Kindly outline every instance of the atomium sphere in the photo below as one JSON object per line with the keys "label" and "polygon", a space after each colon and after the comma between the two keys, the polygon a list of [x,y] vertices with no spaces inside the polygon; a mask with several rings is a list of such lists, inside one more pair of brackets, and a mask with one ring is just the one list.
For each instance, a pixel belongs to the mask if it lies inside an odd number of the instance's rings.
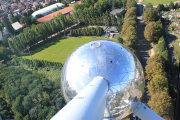
{"label": "atomium sphere", "polygon": [[[127,110],[128,106],[126,101],[132,99],[140,100],[143,94],[144,88],[144,78],[143,69],[140,62],[137,58],[128,48],[123,45],[113,41],[103,40],[95,40],[97,41],[92,41],[85,44],[76,49],[68,58],[63,67],[61,78],[61,85],[64,96],[67,102],[74,98],[78,93],[88,85],[93,78],[97,76],[101,76],[108,80],[110,85],[109,90],[107,94],[107,107],[111,113],[121,115],[121,118],[129,114],[131,110]],[[121,113],[123,108],[123,114]]]}

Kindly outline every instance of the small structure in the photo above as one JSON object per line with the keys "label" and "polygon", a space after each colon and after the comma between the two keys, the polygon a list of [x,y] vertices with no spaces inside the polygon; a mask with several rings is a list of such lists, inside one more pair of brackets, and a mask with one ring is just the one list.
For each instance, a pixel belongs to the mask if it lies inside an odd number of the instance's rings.
{"label": "small structure", "polygon": [[126,12],[125,9],[115,9],[110,12],[111,15],[115,15],[117,18],[117,15],[122,15]]}
{"label": "small structure", "polygon": [[13,23],[11,24],[14,29],[14,30],[18,30],[22,28],[23,26],[18,22]]}
{"label": "small structure", "polygon": [[108,27],[107,30],[108,33],[119,33],[116,26],[110,26],[112,27]]}
{"label": "small structure", "polygon": [[9,34],[5,27],[3,29],[3,35],[8,35]]}

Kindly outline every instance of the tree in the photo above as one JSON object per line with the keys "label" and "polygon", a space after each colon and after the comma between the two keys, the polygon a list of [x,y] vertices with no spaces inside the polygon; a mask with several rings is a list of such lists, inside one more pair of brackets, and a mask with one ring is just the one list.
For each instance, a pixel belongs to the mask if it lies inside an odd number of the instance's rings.
{"label": "tree", "polygon": [[118,39],[119,43],[123,44],[123,38],[122,37],[118,37]]}
{"label": "tree", "polygon": [[9,54],[11,54],[10,50],[6,49],[4,46],[0,46],[0,60],[2,60],[6,58]]}
{"label": "tree", "polygon": [[147,40],[151,42],[157,42],[158,40],[162,35],[162,26],[157,24],[156,22],[151,22],[147,24],[145,28],[144,36],[146,39]]}
{"label": "tree", "polygon": [[147,8],[144,13],[143,15],[145,23],[148,24],[150,22],[155,21],[159,18],[158,17],[156,10],[153,8]]}
{"label": "tree", "polygon": [[47,120],[49,120],[57,113],[53,110],[51,110],[46,117]]}
{"label": "tree", "polygon": [[168,79],[166,77],[159,75],[155,75],[151,81],[149,82],[147,86],[148,88],[149,93],[152,95],[159,92],[168,92]]}
{"label": "tree", "polygon": [[158,4],[157,9],[158,14],[159,13],[165,9],[163,4]]}
{"label": "tree", "polygon": [[0,31],[3,32],[3,24],[0,24]]}
{"label": "tree", "polygon": [[2,45],[5,47],[9,47],[8,40],[8,38],[7,37],[3,37],[2,40]]}
{"label": "tree", "polygon": [[2,98],[0,96],[0,111],[2,111],[8,109],[6,101]]}
{"label": "tree", "polygon": [[143,11],[145,12],[147,8],[153,8],[153,5],[150,3],[149,3],[144,7]]}
{"label": "tree", "polygon": [[2,22],[6,29],[9,33],[11,35],[15,35],[15,33],[14,29],[9,21],[7,17],[3,17],[3,22]]}
{"label": "tree", "polygon": [[133,44],[134,46],[134,44],[137,39],[136,28],[131,25],[126,29],[126,34],[122,36],[123,38],[123,44],[128,47],[132,47]]}
{"label": "tree", "polygon": [[151,98],[148,102],[148,104],[152,110],[161,116],[169,115],[173,115],[173,108],[171,100],[171,98],[168,94],[167,92],[159,92],[151,96]]}
{"label": "tree", "polygon": [[174,9],[174,3],[171,1],[169,4],[169,9]]}
{"label": "tree", "polygon": [[165,73],[164,67],[162,63],[155,62],[151,62],[151,64],[147,64],[145,68],[146,78],[146,79],[150,80],[156,75],[166,76],[166,71]]}
{"label": "tree", "polygon": [[25,109],[30,110],[32,107],[32,100],[31,96],[25,96],[23,102],[22,103]]}
{"label": "tree", "polygon": [[176,2],[175,6],[174,4],[174,9],[178,9],[178,2]]}
{"label": "tree", "polygon": [[166,46],[165,40],[164,40],[163,36],[159,38],[156,51],[157,52],[164,58],[164,60],[168,61],[169,60],[168,56],[168,52]]}
{"label": "tree", "polygon": [[130,3],[127,7],[128,9],[134,7],[138,8],[136,7],[138,7],[136,1],[134,1]]}
{"label": "tree", "polygon": [[133,8],[128,9],[125,15],[125,20],[127,18],[131,18],[136,19],[137,15],[137,8],[135,7],[131,7]]}
{"label": "tree", "polygon": [[137,23],[134,19],[128,18],[130,19],[125,19],[122,29],[121,34],[124,38],[127,32],[127,28],[130,26],[134,26],[133,27],[137,28]]}
{"label": "tree", "polygon": [[153,57],[148,58],[147,63],[147,65],[153,63],[151,62],[161,63],[164,67],[165,65],[165,63],[161,55],[161,54],[158,53],[152,56]]}
{"label": "tree", "polygon": [[8,40],[8,43],[10,48],[13,53],[15,53],[15,49],[13,45],[13,42],[10,40]]}
{"label": "tree", "polygon": [[136,0],[127,0],[126,5],[127,8],[129,5],[130,4]]}
{"label": "tree", "polygon": [[23,95],[19,95],[16,99],[15,101],[12,105],[12,111],[15,113],[23,113],[24,108],[22,104],[24,96]]}

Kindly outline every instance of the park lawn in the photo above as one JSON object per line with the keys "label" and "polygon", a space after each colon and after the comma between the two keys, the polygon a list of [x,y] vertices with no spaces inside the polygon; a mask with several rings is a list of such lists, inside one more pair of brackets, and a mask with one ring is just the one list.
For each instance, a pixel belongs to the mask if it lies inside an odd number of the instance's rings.
{"label": "park lawn", "polygon": [[[77,48],[83,44],[88,42],[91,41],[99,39],[108,39],[103,37],[94,38],[90,37],[82,38],[72,37],[64,38],[60,36],[58,37],[52,39],[54,40],[49,40],[49,41],[40,45],[33,49],[30,49],[33,59],[45,60],[55,62],[60,62],[64,64],[69,55]],[[27,53],[23,55],[23,58],[31,59],[30,55]],[[117,42],[117,39],[109,39],[115,41]]]}
{"label": "park lawn", "polygon": [[179,0],[145,0],[142,2],[141,3],[146,5],[146,4],[150,3],[154,5],[154,6],[160,4],[166,4],[172,2],[170,1],[175,2]]}
{"label": "park lawn", "polygon": [[180,45],[179,47],[180,40],[177,40],[173,42],[172,43],[174,47],[174,52],[173,50],[174,56],[178,61],[180,58],[179,59],[180,56]]}

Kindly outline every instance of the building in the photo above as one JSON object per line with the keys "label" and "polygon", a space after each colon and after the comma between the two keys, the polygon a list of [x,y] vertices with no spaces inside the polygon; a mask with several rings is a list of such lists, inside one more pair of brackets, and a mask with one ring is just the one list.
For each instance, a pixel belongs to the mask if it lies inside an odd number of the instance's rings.
{"label": "building", "polygon": [[119,33],[117,29],[117,26],[111,26],[107,28],[107,32],[110,33]]}
{"label": "building", "polygon": [[58,7],[56,6],[61,7],[63,7],[65,5],[61,3],[57,3],[49,6],[36,11],[32,14],[32,17],[36,17],[34,16],[41,14],[42,15],[47,13],[51,11],[56,8]]}
{"label": "building", "polygon": [[115,9],[110,12],[111,15],[115,15],[117,18],[117,15],[121,15],[125,14],[126,10],[125,12],[125,9]]}
{"label": "building", "polygon": [[18,22],[13,23],[11,24],[14,29],[14,30],[18,30],[22,28],[23,26]]}
{"label": "building", "polygon": [[46,21],[50,21],[54,19],[54,17],[55,17],[60,13],[64,15],[67,15],[71,13],[72,10],[73,12],[73,8],[71,7],[66,7],[66,8],[59,10],[53,13],[47,15],[36,20],[38,21],[36,22],[43,23]]}
{"label": "building", "polygon": [[25,6],[23,5],[18,5],[18,8],[20,12],[24,10],[25,10]]}
{"label": "building", "polygon": [[[15,31],[19,30],[20,29],[23,27],[19,22],[16,22],[11,24]],[[3,35],[5,35],[9,34],[5,27],[4,27],[3,31]]]}

